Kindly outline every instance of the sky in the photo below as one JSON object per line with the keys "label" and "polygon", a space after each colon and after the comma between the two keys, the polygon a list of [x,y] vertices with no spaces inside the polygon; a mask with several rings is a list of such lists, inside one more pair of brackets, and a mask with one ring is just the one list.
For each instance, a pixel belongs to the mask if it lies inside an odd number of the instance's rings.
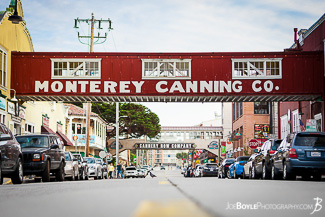
{"label": "sky", "polygon": [[[21,0],[23,7],[24,17],[33,42],[35,52],[88,52],[90,47],[79,42],[77,35],[89,35],[89,26],[85,23],[78,23],[79,29],[74,28],[74,19],[90,19],[93,12],[96,19],[111,20],[113,30],[108,32],[107,42],[94,45],[94,52],[221,52],[282,51],[293,44],[293,28],[307,29],[325,13],[325,0],[319,0],[92,0],[80,0],[76,1],[66,0]],[[219,112],[217,103],[198,103],[194,104],[186,103],[148,103],[144,104],[160,116],[161,126],[188,126],[197,125],[204,121],[214,119],[215,112]],[[0,11],[8,7],[10,0],[0,0]],[[103,25],[101,36],[107,30],[107,26]]]}

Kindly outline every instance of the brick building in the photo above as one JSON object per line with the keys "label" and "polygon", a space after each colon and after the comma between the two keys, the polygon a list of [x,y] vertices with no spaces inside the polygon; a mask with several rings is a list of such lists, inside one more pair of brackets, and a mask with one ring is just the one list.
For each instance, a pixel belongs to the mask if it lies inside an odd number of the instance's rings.
{"label": "brick building", "polygon": [[[279,129],[278,138],[285,138],[286,135],[293,132],[298,132],[306,128],[306,123],[308,119],[314,119],[316,123],[316,127],[317,131],[324,131],[325,127],[324,118],[324,101],[319,100],[313,101],[287,102],[278,102],[279,112],[278,120],[279,122]],[[302,29],[298,31],[299,38],[296,37],[297,29],[295,29],[295,43],[287,50],[302,51],[324,51],[325,43],[325,13],[318,21],[317,21],[308,29]],[[324,61],[323,64],[323,72],[325,77],[324,66]],[[308,72],[306,72],[306,79],[308,79]]]}

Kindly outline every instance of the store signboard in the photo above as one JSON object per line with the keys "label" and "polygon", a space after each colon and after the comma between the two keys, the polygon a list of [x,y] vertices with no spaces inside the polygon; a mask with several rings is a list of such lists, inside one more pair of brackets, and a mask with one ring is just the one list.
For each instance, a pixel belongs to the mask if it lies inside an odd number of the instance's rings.
{"label": "store signboard", "polygon": [[306,122],[306,132],[316,132],[317,130],[317,124],[315,119],[307,119]]}
{"label": "store signboard", "polygon": [[1,97],[0,98],[0,109],[6,110],[6,99]]}
{"label": "store signboard", "polygon": [[13,102],[9,102],[8,100],[8,114],[16,115],[14,114],[16,114],[15,109],[15,104]]}

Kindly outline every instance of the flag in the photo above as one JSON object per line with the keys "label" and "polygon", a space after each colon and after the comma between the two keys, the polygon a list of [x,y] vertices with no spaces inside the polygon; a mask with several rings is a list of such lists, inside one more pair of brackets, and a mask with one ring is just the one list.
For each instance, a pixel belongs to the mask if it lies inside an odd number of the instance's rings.
{"label": "flag", "polygon": [[300,129],[302,132],[306,130],[306,129],[302,121],[300,120],[302,119],[299,119],[300,123]]}

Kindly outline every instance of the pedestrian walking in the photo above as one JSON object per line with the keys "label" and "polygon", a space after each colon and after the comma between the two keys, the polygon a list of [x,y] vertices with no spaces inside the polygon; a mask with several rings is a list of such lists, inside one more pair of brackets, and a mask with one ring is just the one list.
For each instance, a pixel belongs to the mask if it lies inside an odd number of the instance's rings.
{"label": "pedestrian walking", "polygon": [[117,178],[119,178],[119,174],[120,174],[122,179],[124,178],[122,171],[122,165],[119,163],[118,162],[117,169]]}
{"label": "pedestrian walking", "polygon": [[109,175],[110,179],[113,179],[113,174],[115,169],[113,165],[113,163],[111,163],[109,167]]}

